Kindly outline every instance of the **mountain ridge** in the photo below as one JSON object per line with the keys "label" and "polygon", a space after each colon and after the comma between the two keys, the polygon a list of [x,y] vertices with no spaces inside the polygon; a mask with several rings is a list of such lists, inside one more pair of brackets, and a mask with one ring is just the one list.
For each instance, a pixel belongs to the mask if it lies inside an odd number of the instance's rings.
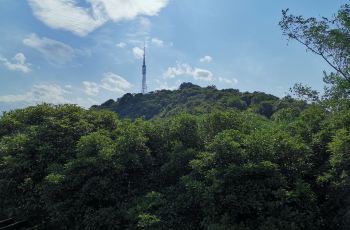
{"label": "mountain ridge", "polygon": [[124,95],[116,100],[110,99],[100,105],[95,105],[90,108],[97,109],[103,109],[110,110],[117,113],[122,118],[127,118],[134,119],[142,117],[147,120],[159,117],[163,118],[175,115],[184,112],[195,115],[210,113],[215,110],[223,110],[234,109],[242,111],[249,110],[267,117],[271,117],[274,113],[281,109],[293,107],[297,104],[298,110],[302,110],[308,105],[304,102],[293,99],[289,96],[283,98],[279,98],[271,94],[256,91],[252,93],[248,92],[241,92],[237,89],[218,89],[214,86],[201,87],[197,85],[187,82],[183,82],[177,90],[159,90],[150,92],[146,94],[139,93],[135,94],[128,93]]}

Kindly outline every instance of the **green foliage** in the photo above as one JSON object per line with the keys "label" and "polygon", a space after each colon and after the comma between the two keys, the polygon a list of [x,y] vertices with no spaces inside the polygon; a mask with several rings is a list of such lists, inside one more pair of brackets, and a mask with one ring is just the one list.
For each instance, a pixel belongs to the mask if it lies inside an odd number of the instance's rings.
{"label": "green foliage", "polygon": [[299,83],[297,84],[295,84],[290,90],[298,99],[311,102],[318,101],[319,99],[319,92],[315,91],[317,90],[312,90],[312,88],[308,86],[303,85]]}
{"label": "green foliage", "polygon": [[[289,98],[285,98],[274,103],[275,112],[270,119],[252,112],[228,109],[224,111],[217,110],[199,116],[182,112],[176,116],[148,121],[140,119],[134,121],[117,118],[114,113],[94,109],[86,110],[70,105],[55,106],[45,104],[5,113],[0,119],[0,216],[26,219],[44,229],[262,229],[345,229],[349,220],[348,215],[350,188],[349,173],[350,112],[343,109],[338,112],[330,112],[321,104],[305,105]],[[245,103],[256,106],[261,105],[271,99],[262,94],[249,98],[246,93]],[[202,90],[202,88],[191,85],[184,85],[181,90]],[[213,93],[218,90],[209,88]]]}
{"label": "green foliage", "polygon": [[154,229],[156,224],[160,222],[160,221],[156,216],[148,214],[141,214],[138,216],[139,220],[137,226],[141,229]]}
{"label": "green foliage", "polygon": [[162,118],[180,114],[184,112],[196,115],[206,114],[218,110],[236,109],[241,111],[250,109],[259,114],[269,117],[276,111],[275,104],[278,103],[278,98],[272,95],[259,92],[250,93],[246,92],[243,93],[238,90],[230,89],[217,90],[216,87],[209,86],[205,88],[189,83],[182,83],[178,90],[162,90],[149,93],[145,95],[141,94],[131,94],[129,93],[118,99],[117,101],[109,100],[99,106],[93,106],[94,109],[105,109],[114,111],[121,117],[126,117],[134,119],[141,117],[148,120],[149,119],[162,117]]}
{"label": "green foliage", "polygon": [[106,158],[111,158],[116,152],[115,147],[116,149],[115,144],[111,138],[101,132],[94,132],[82,137],[79,140],[76,147],[77,155],[78,158],[91,157],[95,156],[96,154]]}

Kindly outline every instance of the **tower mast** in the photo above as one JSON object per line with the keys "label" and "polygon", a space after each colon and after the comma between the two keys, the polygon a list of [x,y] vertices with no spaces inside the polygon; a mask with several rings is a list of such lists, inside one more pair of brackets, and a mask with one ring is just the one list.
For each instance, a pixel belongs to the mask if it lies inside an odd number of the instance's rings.
{"label": "tower mast", "polygon": [[147,93],[147,89],[146,74],[146,62],[145,43],[144,46],[144,51],[143,58],[142,73],[142,94],[146,94]]}

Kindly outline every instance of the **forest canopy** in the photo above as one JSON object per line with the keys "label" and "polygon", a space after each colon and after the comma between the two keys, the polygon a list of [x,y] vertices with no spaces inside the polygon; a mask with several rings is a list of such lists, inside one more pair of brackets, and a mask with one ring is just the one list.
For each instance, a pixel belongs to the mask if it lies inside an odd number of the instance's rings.
{"label": "forest canopy", "polygon": [[181,83],[178,90],[160,90],[144,94],[139,93],[135,94],[128,93],[115,101],[111,99],[103,103],[99,106],[92,106],[93,109],[104,109],[114,111],[122,118],[136,119],[141,117],[147,119],[163,118],[179,114],[186,112],[195,115],[199,115],[216,111],[223,111],[233,109],[243,111],[249,111],[263,115],[270,118],[275,112],[283,108],[292,107],[300,111],[308,105],[304,102],[295,100],[289,96],[286,97],[281,100],[275,96],[261,92],[241,92],[236,89],[225,89],[219,90],[214,86],[200,87],[189,82]]}

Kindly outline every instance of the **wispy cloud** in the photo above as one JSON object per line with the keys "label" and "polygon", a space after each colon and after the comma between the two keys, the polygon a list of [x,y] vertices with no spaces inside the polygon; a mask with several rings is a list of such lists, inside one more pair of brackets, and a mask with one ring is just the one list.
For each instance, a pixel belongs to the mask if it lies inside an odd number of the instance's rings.
{"label": "wispy cloud", "polygon": [[101,26],[108,21],[118,22],[124,20],[131,20],[141,15],[150,16],[156,15],[160,10],[168,4],[168,0],[127,0],[129,1],[121,0],[84,0],[89,5],[86,7],[79,5],[80,0],[28,0],[34,14],[37,18],[48,26],[54,29],[60,29],[72,32],[80,36],[84,36]]}
{"label": "wispy cloud", "polygon": [[158,38],[152,38],[151,41],[152,43],[160,47],[162,47],[164,45],[164,41]]}
{"label": "wispy cloud", "polygon": [[25,73],[27,73],[31,71],[31,67],[30,69],[31,64],[26,62],[26,58],[24,54],[22,53],[18,53],[12,58],[13,62],[10,61],[6,58],[4,58],[0,56],[0,63],[1,63],[10,70],[15,71],[19,71]]}
{"label": "wispy cloud", "polygon": [[96,83],[95,82],[83,81],[84,92],[89,95],[92,96],[97,96],[100,91],[100,86]]}
{"label": "wispy cloud", "polygon": [[213,58],[211,56],[207,55],[205,56],[201,58],[200,57],[200,62],[204,63],[208,63],[212,62]]}
{"label": "wispy cloud", "polygon": [[75,55],[76,51],[75,49],[74,49],[70,46],[62,42],[44,37],[39,37],[35,34],[33,33],[26,37],[23,41],[24,45],[25,45],[34,49],[38,51],[49,63],[58,65],[62,65],[72,60]]}
{"label": "wispy cloud", "polygon": [[140,32],[144,32],[144,33],[148,32],[151,28],[152,24],[150,20],[148,18],[144,17],[140,17],[139,22],[139,28]]}
{"label": "wispy cloud", "polygon": [[131,24],[127,33],[126,32],[127,41],[129,44],[140,45],[145,43],[148,39],[149,35],[152,25],[152,23],[149,18],[143,17],[139,17],[138,20]]}
{"label": "wispy cloud", "polygon": [[133,54],[136,59],[142,59],[143,57],[144,52],[143,49],[142,49],[139,47],[134,47],[132,50]]}
{"label": "wispy cloud", "polygon": [[125,48],[127,44],[123,42],[120,42],[115,45],[119,48]]}
{"label": "wispy cloud", "polygon": [[178,62],[177,66],[173,67],[168,67],[167,71],[163,74],[165,78],[174,78],[177,76],[182,76],[184,75],[191,76],[196,80],[209,81],[213,80],[213,74],[211,71],[204,69],[197,68],[193,67],[188,64],[179,64]]}
{"label": "wispy cloud", "polygon": [[83,82],[84,90],[85,93],[91,96],[95,96],[99,94],[101,90],[105,90],[118,93],[124,93],[133,86],[132,85],[132,84],[122,77],[116,74],[110,72],[106,73],[105,73],[103,78],[102,79],[99,83],[86,81]]}
{"label": "wispy cloud", "polygon": [[235,78],[230,79],[221,77],[218,78],[219,82],[220,82],[228,84],[234,85],[238,83],[238,80]]}
{"label": "wispy cloud", "polygon": [[109,72],[104,74],[104,78],[101,81],[101,85],[99,86],[103,89],[114,92],[124,92],[132,87],[132,84],[122,77],[116,74]]}
{"label": "wispy cloud", "polygon": [[65,95],[69,93],[69,92],[60,86],[56,84],[36,84],[27,92],[23,94],[16,94],[10,95],[0,96],[0,102],[10,103],[21,102],[28,104],[33,104],[46,102],[51,103],[57,104],[60,103],[70,103],[70,101],[66,99]]}
{"label": "wispy cloud", "polygon": [[[84,96],[82,97],[77,94],[80,90],[69,85],[62,86],[58,84],[46,83],[41,83],[39,84],[34,84],[27,92],[20,94],[14,94],[4,95],[0,96],[0,106],[12,108],[20,107],[39,104],[43,103],[62,104],[68,103],[71,104],[77,104],[83,107],[87,108],[94,104],[99,102],[93,98]],[[12,105],[16,105],[15,107]]]}

